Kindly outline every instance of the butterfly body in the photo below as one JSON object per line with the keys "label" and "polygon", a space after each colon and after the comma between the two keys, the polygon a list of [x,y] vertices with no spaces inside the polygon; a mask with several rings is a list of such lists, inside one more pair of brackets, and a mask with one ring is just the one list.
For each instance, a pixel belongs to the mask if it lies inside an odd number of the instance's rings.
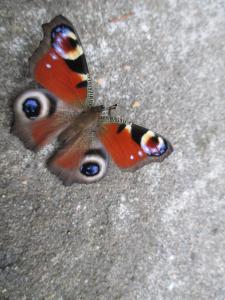
{"label": "butterfly body", "polygon": [[74,115],[73,120],[71,120],[71,124],[60,134],[58,138],[61,142],[65,142],[71,139],[76,136],[81,135],[83,132],[88,131],[92,132],[96,131],[98,124],[99,119],[100,121],[102,111],[103,111],[105,106],[102,105],[98,106],[94,106],[87,109],[83,111],[77,115]]}
{"label": "butterfly body", "polygon": [[91,183],[100,180],[106,173],[110,156],[120,169],[127,171],[134,171],[151,162],[163,161],[173,150],[171,144],[160,135],[145,128],[112,116],[111,112],[115,109],[116,104],[106,108],[102,105],[93,106],[93,95],[91,81],[83,49],[77,33],[70,22],[62,16],[57,16],[49,23],[43,25],[44,37],[39,46],[30,59],[30,71],[41,88],[26,91],[17,97],[14,104],[15,119],[13,126],[13,131],[24,143],[27,148],[37,151],[55,139],[59,141],[59,148],[48,160],[48,168],[54,173],[67,185],[77,182],[82,183]]}

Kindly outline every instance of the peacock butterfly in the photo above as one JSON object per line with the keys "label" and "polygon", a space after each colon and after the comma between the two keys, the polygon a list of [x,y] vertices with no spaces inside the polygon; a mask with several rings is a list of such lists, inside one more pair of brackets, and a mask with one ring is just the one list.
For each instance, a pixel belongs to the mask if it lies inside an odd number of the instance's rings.
{"label": "peacock butterfly", "polygon": [[143,127],[125,121],[119,118],[111,116],[111,111],[116,108],[116,104],[107,108],[102,105],[93,106],[93,94],[90,76],[82,46],[78,35],[70,22],[62,16],[57,16],[49,23],[43,25],[44,36],[39,46],[30,59],[30,71],[41,88],[37,89],[27,90],[17,97],[14,104],[14,118],[13,131],[24,143],[27,148],[37,151],[57,137],[61,146],[50,158],[47,164],[49,169],[59,177],[66,186],[75,182],[84,183],[91,183],[100,180],[106,173],[110,156],[119,168],[126,171],[134,171],[148,163],[163,161],[173,150],[171,144],[162,136]]}

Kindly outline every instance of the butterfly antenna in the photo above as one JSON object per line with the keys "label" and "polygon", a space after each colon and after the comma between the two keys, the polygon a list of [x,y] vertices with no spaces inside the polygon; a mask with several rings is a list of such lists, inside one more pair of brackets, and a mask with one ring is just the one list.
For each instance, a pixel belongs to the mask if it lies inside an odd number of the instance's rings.
{"label": "butterfly antenna", "polygon": [[111,117],[111,111],[116,109],[117,108],[117,104],[112,105],[107,107],[101,106],[99,107],[103,110],[100,111],[104,112],[107,112],[110,117]]}
{"label": "butterfly antenna", "polygon": [[109,112],[112,110],[116,109],[117,105],[118,104],[113,104],[115,105],[112,105],[104,109],[107,110]]}
{"label": "butterfly antenna", "polygon": [[106,109],[108,112],[109,117],[112,117],[112,110],[115,110],[117,108],[117,104],[113,104],[115,105],[112,105],[106,108]]}

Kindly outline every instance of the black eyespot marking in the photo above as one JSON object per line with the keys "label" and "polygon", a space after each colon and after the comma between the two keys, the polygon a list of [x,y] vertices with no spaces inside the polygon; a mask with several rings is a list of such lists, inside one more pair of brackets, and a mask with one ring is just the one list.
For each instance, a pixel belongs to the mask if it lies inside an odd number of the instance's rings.
{"label": "black eyespot marking", "polygon": [[100,171],[100,169],[99,164],[98,164],[95,162],[86,162],[88,163],[84,163],[80,168],[81,173],[86,176],[89,177],[96,176]]}
{"label": "black eyespot marking", "polygon": [[87,80],[83,80],[85,81],[82,81],[75,86],[78,88],[87,88]]}
{"label": "black eyespot marking", "polygon": [[39,116],[41,108],[41,105],[39,101],[35,98],[29,98],[25,100],[23,104],[23,110],[28,119],[35,119]]}
{"label": "black eyespot marking", "polygon": [[156,136],[151,137],[152,142],[156,144],[160,143],[159,142],[157,134]]}
{"label": "black eyespot marking", "polygon": [[84,54],[80,55],[77,59],[73,60],[65,59],[65,61],[70,69],[73,71],[78,72],[76,73],[86,74],[88,73],[88,69],[86,61]]}
{"label": "black eyespot marking", "polygon": [[140,145],[142,136],[149,130],[145,128],[134,124],[132,124],[131,130],[131,134],[132,138],[136,143]]}
{"label": "black eyespot marking", "polygon": [[74,40],[73,38],[68,38],[68,40],[70,44],[74,49],[75,47],[76,49],[77,45],[79,45],[79,44],[78,40]]}
{"label": "black eyespot marking", "polygon": [[117,133],[119,133],[127,126],[125,125],[127,124],[124,123],[120,124],[117,130]]}
{"label": "black eyespot marking", "polygon": [[54,98],[54,97],[49,94],[48,97],[50,104],[49,111],[48,115],[50,116],[51,115],[55,112],[57,104],[55,99]]}
{"label": "black eyespot marking", "polygon": [[101,149],[92,149],[88,150],[85,154],[86,155],[98,155],[104,159],[106,160],[107,158],[106,152]]}

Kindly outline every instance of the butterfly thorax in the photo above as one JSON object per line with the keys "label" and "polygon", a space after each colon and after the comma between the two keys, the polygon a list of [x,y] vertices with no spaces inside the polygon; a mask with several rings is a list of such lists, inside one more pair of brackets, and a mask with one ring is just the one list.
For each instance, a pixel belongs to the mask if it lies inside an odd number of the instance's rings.
{"label": "butterfly thorax", "polygon": [[73,120],[71,120],[70,124],[60,135],[59,139],[63,142],[67,142],[84,133],[84,132],[93,131],[95,130],[98,121],[101,116],[101,112],[104,110],[104,106],[100,105],[102,106],[97,106],[85,109],[78,115],[74,116]]}

